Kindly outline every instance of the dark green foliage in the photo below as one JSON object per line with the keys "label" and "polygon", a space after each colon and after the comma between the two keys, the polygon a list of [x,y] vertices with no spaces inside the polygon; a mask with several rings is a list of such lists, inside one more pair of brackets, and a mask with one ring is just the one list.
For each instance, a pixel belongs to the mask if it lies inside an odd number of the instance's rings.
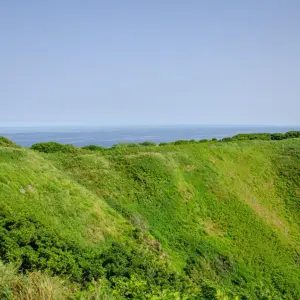
{"label": "dark green foliage", "polygon": [[31,146],[30,148],[33,150],[46,153],[64,152],[75,153],[78,148],[71,144],[62,144],[55,142],[47,142],[43,143],[37,143]]}
{"label": "dark green foliage", "polygon": [[255,133],[251,134],[239,134],[232,137],[232,140],[270,140],[271,138],[271,134],[267,133]]}
{"label": "dark green foliage", "polygon": [[232,141],[232,138],[230,137],[226,137],[221,140],[223,142],[228,142]]}
{"label": "dark green foliage", "polygon": [[158,145],[161,146],[165,146],[169,144],[165,142],[164,142],[162,142]]}
{"label": "dark green foliage", "polygon": [[98,151],[102,151],[106,149],[107,148],[101,147],[103,146],[93,145],[87,145],[89,146],[85,146],[81,148],[85,150]]}
{"label": "dark green foliage", "polygon": [[212,141],[214,142],[219,141],[215,138],[213,138]]}
{"label": "dark green foliage", "polygon": [[146,244],[140,246],[128,239],[126,243],[114,242],[106,249],[82,247],[63,238],[31,217],[13,215],[9,213],[2,207],[0,214],[0,259],[5,262],[14,262],[19,264],[20,271],[24,272],[36,270],[44,270],[53,275],[63,275],[76,282],[80,283],[85,286],[94,280],[106,278],[117,295],[135,299],[144,295],[158,295],[165,291],[172,293],[176,292],[188,296],[192,299],[200,295],[200,289],[187,278],[179,275],[170,269],[167,262],[160,260],[158,250]]}
{"label": "dark green foliage", "polygon": [[67,274],[72,276],[72,279],[78,280],[82,279],[82,272],[75,257],[76,252],[78,256],[83,252],[73,244],[69,244],[52,231],[47,229],[31,217],[12,215],[8,213],[2,207],[0,218],[0,259],[5,262],[17,262],[20,266],[20,270],[24,272],[36,269],[41,270],[47,270],[56,275],[60,275]]}
{"label": "dark green foliage", "polygon": [[300,138],[300,131],[290,131],[288,132],[285,133],[286,138]]}
{"label": "dark green foliage", "polygon": [[190,142],[186,140],[178,140],[173,143],[176,145],[188,144]]}
{"label": "dark green foliage", "polygon": [[198,143],[205,143],[209,141],[206,139],[202,139],[198,141],[200,142]]}
{"label": "dark green foliage", "polygon": [[273,133],[275,134],[271,134],[271,140],[282,140],[286,138],[286,135],[281,133]]}
{"label": "dark green foliage", "polygon": [[149,141],[145,141],[145,142],[139,144],[142,146],[156,146],[158,145],[154,142]]}
{"label": "dark green foliage", "polygon": [[276,133],[272,134],[266,133],[258,133],[244,134],[240,134],[236,135],[231,138],[227,137],[222,139],[222,141],[228,142],[231,141],[250,140],[281,140],[291,138],[296,138],[300,137],[300,131],[291,131],[284,134],[282,133]]}

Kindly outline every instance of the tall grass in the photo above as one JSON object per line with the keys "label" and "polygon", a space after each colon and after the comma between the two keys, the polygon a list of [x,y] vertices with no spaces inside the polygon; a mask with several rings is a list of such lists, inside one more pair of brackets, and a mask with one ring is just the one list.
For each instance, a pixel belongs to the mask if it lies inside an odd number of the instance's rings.
{"label": "tall grass", "polygon": [[31,272],[25,275],[18,272],[18,268],[10,264],[3,265],[5,264],[0,263],[0,299],[10,299],[15,300],[19,299],[30,300],[63,300],[68,298],[72,293],[71,289],[67,288],[64,281],[57,277],[51,277],[41,273],[40,271]]}

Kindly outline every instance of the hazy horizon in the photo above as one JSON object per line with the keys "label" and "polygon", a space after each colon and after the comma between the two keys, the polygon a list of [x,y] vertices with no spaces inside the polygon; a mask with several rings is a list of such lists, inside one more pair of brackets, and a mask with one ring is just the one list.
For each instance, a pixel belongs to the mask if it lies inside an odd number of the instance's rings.
{"label": "hazy horizon", "polygon": [[109,128],[118,127],[296,127],[300,127],[300,124],[286,124],[282,125],[278,124],[216,124],[187,123],[183,124],[178,123],[162,124],[105,124],[89,123],[85,124],[79,123],[42,123],[38,124],[22,123],[0,123],[0,128],[10,128],[17,127],[32,128],[41,127],[39,128],[48,127],[93,127],[102,128],[111,127]]}
{"label": "hazy horizon", "polygon": [[57,142],[61,144],[72,144],[80,147],[92,144],[105,147],[109,147],[119,143],[140,143],[146,141],[150,141],[158,144],[162,142],[170,142],[178,140],[196,140],[211,139],[215,138],[220,139],[243,133],[285,133],[293,130],[300,131],[300,126],[231,126],[209,125],[205,126],[195,125],[188,125],[158,126],[154,125],[150,126],[60,126],[17,127],[0,127],[0,136],[3,135],[13,141],[17,144],[22,146],[29,147],[33,144],[47,142]]}

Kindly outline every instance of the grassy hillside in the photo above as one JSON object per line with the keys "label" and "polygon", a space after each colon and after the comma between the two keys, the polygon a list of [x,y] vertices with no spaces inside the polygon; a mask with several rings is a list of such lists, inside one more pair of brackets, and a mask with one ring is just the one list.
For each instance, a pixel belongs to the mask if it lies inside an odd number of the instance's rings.
{"label": "grassy hillside", "polygon": [[[0,145],[0,259],[5,263],[0,266],[0,283],[1,297],[5,299],[18,299],[34,286],[32,293],[41,293],[39,286],[48,284],[47,292],[63,291],[52,295],[53,299],[122,299],[126,298],[137,299],[300,299],[300,139],[258,140],[246,141],[243,137],[217,142],[187,143],[181,142],[159,147],[152,144],[132,147],[122,146],[106,149],[91,147],[80,149],[70,146],[35,146],[32,150],[19,147],[2,138]],[[38,299],[34,296],[25,299]]]}

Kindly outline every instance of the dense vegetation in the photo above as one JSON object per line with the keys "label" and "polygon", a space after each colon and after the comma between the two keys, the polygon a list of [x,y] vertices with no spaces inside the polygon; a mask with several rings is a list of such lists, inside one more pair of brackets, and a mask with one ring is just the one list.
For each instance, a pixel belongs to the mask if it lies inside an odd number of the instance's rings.
{"label": "dense vegetation", "polygon": [[289,132],[285,134],[243,134],[221,140],[179,141],[157,145],[151,142],[139,144],[119,144],[109,149],[93,145],[81,148],[55,143],[39,143],[28,149],[20,147],[5,138],[0,138],[0,261],[0,299],[216,299],[300,299],[300,138],[300,132]]}

